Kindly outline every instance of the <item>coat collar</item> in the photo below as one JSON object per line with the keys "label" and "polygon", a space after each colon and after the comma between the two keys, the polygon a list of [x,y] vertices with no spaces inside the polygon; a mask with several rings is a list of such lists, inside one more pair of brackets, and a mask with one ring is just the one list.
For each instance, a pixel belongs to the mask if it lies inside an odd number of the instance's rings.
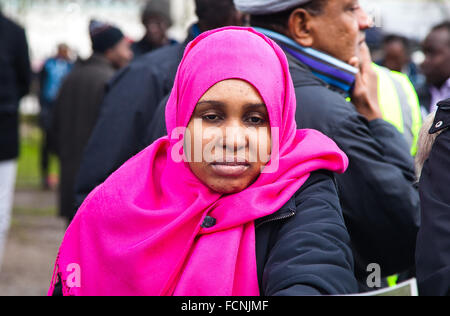
{"label": "coat collar", "polygon": [[261,28],[254,28],[258,31],[269,37],[278,43],[286,53],[294,59],[298,63],[306,65],[312,72],[315,76],[323,81],[333,89],[344,94],[349,95],[353,87],[358,69],[344,62],[324,53],[311,48],[303,47],[288,37],[279,33],[269,30]]}
{"label": "coat collar", "polygon": [[438,103],[437,107],[438,107],[435,118],[434,122],[429,132],[430,134],[434,134],[442,131],[448,128],[450,128],[450,99],[446,99]]}
{"label": "coat collar", "polygon": [[109,68],[114,68],[110,61],[104,56],[101,54],[95,53],[84,62],[87,64],[96,64],[106,66]]}

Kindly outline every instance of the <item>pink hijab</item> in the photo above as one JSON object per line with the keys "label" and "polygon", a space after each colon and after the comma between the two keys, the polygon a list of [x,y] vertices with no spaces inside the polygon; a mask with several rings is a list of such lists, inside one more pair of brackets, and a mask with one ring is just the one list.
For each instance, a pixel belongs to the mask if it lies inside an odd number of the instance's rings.
{"label": "pink hijab", "polygon": [[[280,209],[307,180],[311,172],[322,169],[343,173],[348,165],[348,159],[333,141],[318,132],[310,130],[297,130],[295,120],[296,101],[287,61],[283,51],[271,40],[250,28],[229,27],[204,33],[188,45],[178,71],[173,90],[167,105],[166,119],[169,136],[178,127],[186,127],[198,101],[207,90],[218,82],[228,79],[242,79],[252,84],[260,93],[268,109],[271,126],[279,128],[279,156],[271,158],[280,165],[275,172],[261,174],[257,181],[243,191],[232,195],[223,196],[210,190],[194,176],[185,162],[175,162],[170,156],[179,139],[170,137],[161,138],[125,164],[89,195],[66,232],[55,266],[55,271],[49,294],[53,293],[55,283],[61,278],[64,295],[106,295],[259,296],[255,248],[255,220],[272,214]],[[201,227],[206,215],[216,219],[216,225],[210,228]]]}

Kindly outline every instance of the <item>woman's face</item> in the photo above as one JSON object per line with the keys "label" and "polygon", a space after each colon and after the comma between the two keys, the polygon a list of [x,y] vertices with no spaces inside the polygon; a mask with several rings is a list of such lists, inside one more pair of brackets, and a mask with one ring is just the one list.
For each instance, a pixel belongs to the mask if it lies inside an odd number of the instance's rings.
{"label": "woman's face", "polygon": [[197,104],[186,131],[185,152],[191,169],[195,176],[211,189],[222,194],[230,194],[240,192],[252,184],[259,176],[263,167],[270,161],[271,145],[271,132],[268,112],[263,100],[255,88],[245,81],[232,79],[219,82],[208,90],[202,97]]}

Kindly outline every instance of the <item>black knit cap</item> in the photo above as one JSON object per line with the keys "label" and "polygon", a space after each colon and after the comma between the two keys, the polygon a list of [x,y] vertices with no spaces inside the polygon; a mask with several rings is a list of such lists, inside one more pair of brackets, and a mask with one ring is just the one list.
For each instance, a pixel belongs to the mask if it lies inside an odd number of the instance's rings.
{"label": "black knit cap", "polygon": [[124,35],[120,29],[111,25],[94,20],[91,20],[89,27],[89,31],[92,43],[92,47],[94,52],[99,53],[105,53],[108,49],[112,48],[124,38]]}

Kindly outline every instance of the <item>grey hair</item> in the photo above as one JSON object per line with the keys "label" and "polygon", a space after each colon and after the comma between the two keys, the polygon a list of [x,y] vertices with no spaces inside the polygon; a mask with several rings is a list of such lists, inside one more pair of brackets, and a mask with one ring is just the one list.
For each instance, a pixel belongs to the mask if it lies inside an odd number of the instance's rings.
{"label": "grey hair", "polygon": [[415,158],[415,165],[417,180],[419,180],[422,173],[423,167],[431,152],[433,146],[437,137],[442,133],[442,131],[434,134],[429,134],[429,130],[430,130],[435,120],[436,112],[433,112],[425,119],[423,125],[419,134],[418,143],[418,149],[417,154]]}

